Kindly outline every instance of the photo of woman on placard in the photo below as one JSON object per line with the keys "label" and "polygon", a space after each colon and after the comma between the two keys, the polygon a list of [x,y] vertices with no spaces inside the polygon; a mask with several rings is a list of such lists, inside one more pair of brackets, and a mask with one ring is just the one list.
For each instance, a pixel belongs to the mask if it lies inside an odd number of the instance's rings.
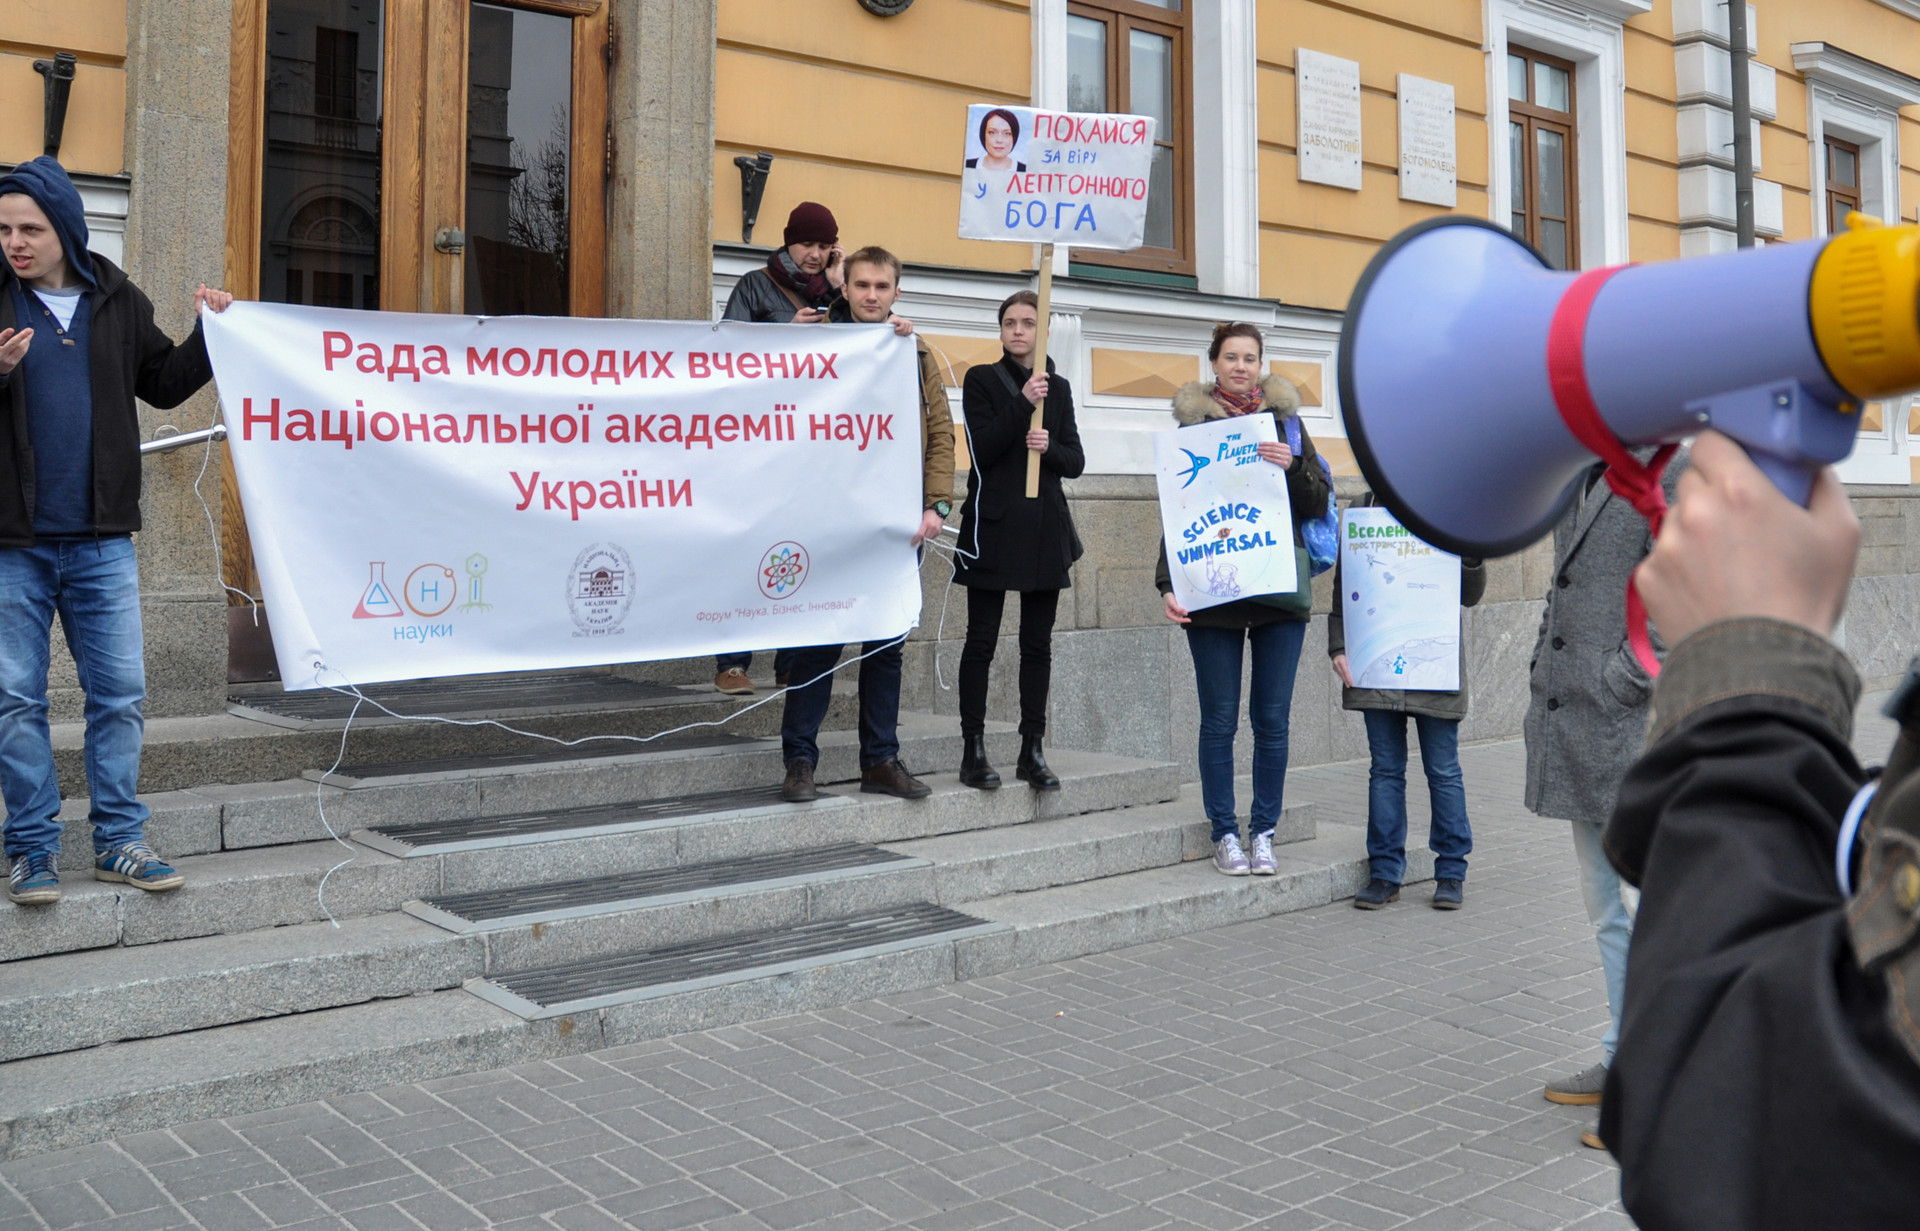
{"label": "photo of woman on placard", "polygon": [[986,112],[980,123],[977,135],[981,154],[966,160],[964,167],[983,171],[1023,173],[1027,170],[1025,163],[1017,161],[1015,153],[1020,141],[1020,120],[1013,111],[1003,108],[995,108]]}

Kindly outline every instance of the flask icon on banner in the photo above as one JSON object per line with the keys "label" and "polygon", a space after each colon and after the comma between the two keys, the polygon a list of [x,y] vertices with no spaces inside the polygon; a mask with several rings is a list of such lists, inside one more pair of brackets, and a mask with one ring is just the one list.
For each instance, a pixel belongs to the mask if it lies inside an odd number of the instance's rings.
{"label": "flask icon on banner", "polygon": [[369,582],[353,614],[354,619],[398,618],[404,615],[403,609],[388,587],[385,570],[385,562],[369,562]]}

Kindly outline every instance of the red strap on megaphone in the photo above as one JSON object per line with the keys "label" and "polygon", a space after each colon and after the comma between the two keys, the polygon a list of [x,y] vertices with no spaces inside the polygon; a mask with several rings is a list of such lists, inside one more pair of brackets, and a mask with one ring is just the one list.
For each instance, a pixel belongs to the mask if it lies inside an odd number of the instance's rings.
{"label": "red strap on megaphone", "polygon": [[[1668,506],[1660,479],[1677,446],[1665,445],[1644,465],[1617,438],[1601,416],[1591,394],[1584,367],[1584,337],[1591,308],[1604,283],[1627,266],[1616,266],[1587,271],[1573,281],[1558,304],[1549,329],[1546,359],[1551,390],[1561,417],[1574,437],[1606,464],[1605,476],[1611,489],[1647,519],[1652,533],[1657,536]],[[1652,646],[1647,612],[1632,574],[1627,585],[1626,612],[1628,639],[1641,665],[1657,678],[1661,666]]]}

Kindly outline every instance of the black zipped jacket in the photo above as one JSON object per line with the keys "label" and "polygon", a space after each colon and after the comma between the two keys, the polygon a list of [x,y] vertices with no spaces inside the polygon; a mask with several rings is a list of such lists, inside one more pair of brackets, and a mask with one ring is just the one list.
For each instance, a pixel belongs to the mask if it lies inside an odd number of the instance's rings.
{"label": "black zipped jacket", "polygon": [[[178,345],[155,325],[152,303],[116,264],[93,252],[94,287],[86,292],[91,313],[90,327],[94,529],[101,536],[130,534],[140,529],[141,459],[137,398],[165,411],[179,405],[208,382],[213,373],[200,326]],[[6,447],[0,450],[0,549],[34,546],[35,469],[29,433],[24,368],[0,378],[6,398]],[[16,276],[9,267],[0,279],[0,329],[16,328]],[[48,344],[52,338],[37,336],[32,346]]]}
{"label": "black zipped jacket", "polygon": [[1630,951],[1622,1032],[1603,1097],[1599,1133],[1622,1165],[1622,1204],[1643,1231],[1801,1231],[1915,1226],[1920,1204],[1920,1038],[1913,1025],[1913,1001],[1898,995],[1920,971],[1920,956],[1864,968],[1848,913],[1872,905],[1888,886],[1862,870],[1853,902],[1842,895],[1834,858],[1842,819],[1865,777],[1849,746],[1860,679],[1837,646],[1807,629],[1760,618],[1710,624],[1674,646],[1656,683],[1647,751],[1627,773],[1603,841],[1615,868],[1643,891]]}

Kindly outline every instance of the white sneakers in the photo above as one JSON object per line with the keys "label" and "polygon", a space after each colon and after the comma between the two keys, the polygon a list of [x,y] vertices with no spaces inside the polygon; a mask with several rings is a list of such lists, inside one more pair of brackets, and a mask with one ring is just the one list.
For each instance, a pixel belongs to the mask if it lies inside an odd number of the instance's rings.
{"label": "white sneakers", "polygon": [[1230,876],[1260,875],[1265,876],[1276,875],[1278,870],[1273,850],[1272,833],[1264,833],[1254,836],[1251,860],[1244,851],[1237,833],[1231,833],[1218,840],[1213,858],[1215,870]]}

